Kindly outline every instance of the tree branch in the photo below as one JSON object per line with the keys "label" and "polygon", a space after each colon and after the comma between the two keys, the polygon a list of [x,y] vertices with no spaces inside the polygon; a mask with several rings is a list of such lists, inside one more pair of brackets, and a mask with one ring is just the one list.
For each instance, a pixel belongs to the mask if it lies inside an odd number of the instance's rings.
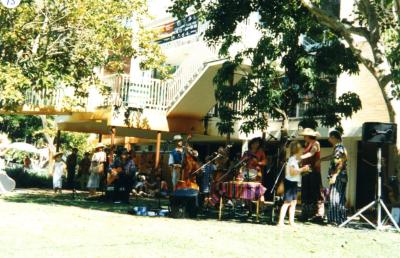
{"label": "tree branch", "polygon": [[[305,8],[307,8],[321,23],[334,31],[344,38],[344,39],[352,50],[358,59],[370,72],[379,82],[380,79],[374,65],[372,61],[362,56],[361,53],[362,51],[355,46],[352,33],[354,32],[358,32],[357,35],[363,34],[365,33],[370,34],[370,32],[364,28],[362,33],[361,28],[354,27],[349,24],[346,24],[339,21],[334,17],[330,15],[323,10],[314,5],[310,0],[301,0],[301,2]],[[374,53],[376,49],[374,49],[369,40],[370,36],[365,37],[365,35],[361,35],[366,38],[365,39],[370,45]]]}

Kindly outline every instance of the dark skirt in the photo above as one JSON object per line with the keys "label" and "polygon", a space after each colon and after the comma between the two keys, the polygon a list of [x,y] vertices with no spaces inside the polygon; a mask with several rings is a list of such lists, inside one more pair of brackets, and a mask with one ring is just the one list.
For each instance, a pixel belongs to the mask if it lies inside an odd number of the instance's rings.
{"label": "dark skirt", "polygon": [[301,198],[302,206],[302,219],[307,219],[316,216],[322,217],[324,214],[324,207],[323,196],[321,192],[322,186],[322,182],[321,173],[317,172],[312,172],[302,176]]}
{"label": "dark skirt", "polygon": [[285,179],[284,182],[284,201],[290,202],[296,200],[297,200],[297,196],[298,186],[297,182],[292,181]]}

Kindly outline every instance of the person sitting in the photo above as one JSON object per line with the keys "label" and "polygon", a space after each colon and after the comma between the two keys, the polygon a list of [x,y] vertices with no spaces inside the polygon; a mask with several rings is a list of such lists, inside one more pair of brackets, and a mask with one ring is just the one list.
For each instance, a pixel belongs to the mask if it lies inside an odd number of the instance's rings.
{"label": "person sitting", "polygon": [[148,183],[146,177],[147,176],[143,174],[139,174],[141,175],[138,175],[138,181],[134,187],[132,191],[134,196],[136,196],[145,197],[149,195],[146,192],[146,186]]}
{"label": "person sitting", "polygon": [[136,167],[132,159],[130,159],[127,151],[123,149],[119,155],[111,165],[110,168],[111,172],[111,176],[113,176],[117,179],[113,182],[115,191],[123,193],[114,201],[121,201],[125,203],[129,203],[129,197],[131,192],[133,188],[134,178],[136,175]]}

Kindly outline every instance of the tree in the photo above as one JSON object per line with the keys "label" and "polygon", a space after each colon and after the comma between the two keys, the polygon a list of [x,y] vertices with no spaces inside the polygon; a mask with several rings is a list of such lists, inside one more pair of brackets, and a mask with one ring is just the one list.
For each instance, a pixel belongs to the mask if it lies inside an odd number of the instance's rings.
{"label": "tree", "polygon": [[[57,87],[74,87],[76,97],[62,102],[63,108],[68,109],[81,105],[78,98],[87,96],[89,87],[96,86],[106,95],[107,89],[95,72],[95,68],[104,68],[117,73],[124,71],[126,60],[132,57],[139,58],[144,68],[158,68],[163,74],[163,64],[164,59],[157,44],[154,43],[154,33],[144,28],[143,21],[148,18],[146,0],[126,0],[122,1],[104,0],[23,0],[17,8],[10,10],[0,5],[0,92],[0,109],[14,111],[23,105],[27,90],[39,91],[43,89],[46,95],[51,95]],[[47,116],[40,116],[43,127],[43,134],[52,152],[54,148],[52,130]]]}
{"label": "tree", "polygon": [[[287,118],[291,109],[308,97],[310,104],[301,125],[316,127],[318,121],[325,126],[339,126],[342,118],[350,116],[361,108],[360,98],[354,93],[349,92],[332,100],[331,84],[342,72],[357,73],[359,63],[363,63],[378,81],[390,112],[390,117],[394,121],[394,111],[390,102],[391,97],[399,98],[400,66],[400,49],[398,1],[386,1],[362,0],[356,1],[355,21],[340,20],[337,16],[322,8],[325,1],[297,0],[284,1],[274,0],[241,0],[225,1],[175,0],[170,10],[179,17],[184,15],[190,8],[195,7],[202,19],[210,24],[205,34],[205,39],[211,44],[221,44],[220,55],[227,56],[228,48],[242,39],[234,33],[238,24],[249,18],[252,13],[258,13],[259,19],[257,26],[261,36],[256,47],[245,49],[227,61],[219,71],[215,79],[216,85],[216,98],[222,103],[220,131],[224,133],[231,132],[234,121],[241,117],[246,121],[240,127],[245,133],[257,129],[264,129],[268,126],[266,116]],[[372,58],[365,56],[363,51],[354,41],[354,35],[362,35],[374,54]],[[245,58],[251,59],[251,68],[249,72],[241,71],[244,76],[237,82],[233,83],[232,75],[238,72],[240,65]],[[245,108],[241,111],[233,110],[234,103],[239,100],[245,100]],[[305,39],[313,44],[303,44]]]}
{"label": "tree", "polygon": [[[57,131],[56,125],[53,116],[38,116],[16,115],[2,115],[0,118],[0,132],[5,133],[12,142],[26,142],[37,146],[38,148],[49,147],[52,151],[53,154],[55,150],[54,142]],[[72,150],[72,148],[78,148],[80,156],[86,151],[89,151],[92,147],[88,141],[88,135],[83,133],[65,132],[61,132],[60,142],[65,150]]]}
{"label": "tree", "polygon": [[[153,32],[146,30],[143,25],[143,21],[148,18],[146,0],[126,0],[122,1],[104,0],[22,0],[21,4],[16,9],[6,9],[0,5],[0,89],[3,93],[0,97],[0,108],[8,110],[16,110],[24,101],[25,93],[28,89],[39,90],[45,90],[46,94],[51,95],[57,86],[72,86],[75,90],[75,96],[87,96],[89,87],[94,85],[104,90],[103,86],[93,69],[102,67],[115,72],[122,72],[125,65],[124,61],[132,57],[140,58],[144,68],[157,68],[164,62],[159,47],[153,41],[154,37]],[[69,101],[64,104],[71,107],[80,103]]]}

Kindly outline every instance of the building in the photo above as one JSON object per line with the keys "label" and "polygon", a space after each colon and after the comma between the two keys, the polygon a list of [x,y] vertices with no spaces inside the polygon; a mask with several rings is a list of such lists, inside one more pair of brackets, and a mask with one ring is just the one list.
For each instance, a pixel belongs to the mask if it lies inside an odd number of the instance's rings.
{"label": "building", "polygon": [[[148,22],[147,27],[160,31],[158,41],[167,58],[167,63],[174,69],[170,79],[164,81],[157,79],[158,75],[153,71],[142,71],[139,66],[139,60],[128,60],[126,74],[122,75],[109,74],[105,71],[98,71],[104,75],[104,79],[112,88],[111,96],[103,97],[93,89],[90,93],[88,99],[82,99],[85,108],[72,112],[68,112],[57,106],[65,91],[60,91],[60,95],[54,96],[51,103],[38,93],[33,93],[27,102],[27,109],[33,113],[42,111],[30,107],[41,107],[45,109],[49,106],[54,106],[59,115],[57,122],[60,130],[96,133],[100,135],[110,135],[112,131],[116,137],[115,141],[126,145],[141,144],[141,148],[153,148],[157,138],[168,141],[175,133],[193,134],[193,142],[217,146],[225,142],[225,137],[219,134],[215,124],[219,119],[212,114],[216,104],[214,93],[213,78],[224,61],[219,58],[215,49],[207,46],[201,35],[207,25],[199,22],[194,14],[180,21],[174,19],[165,11],[171,2],[164,0],[148,1],[151,14],[157,18]],[[374,79],[364,67],[360,64],[360,72],[357,76],[344,74],[337,79],[336,91],[337,97],[348,90],[358,94],[362,101],[363,109],[342,123],[345,131],[344,142],[350,155],[349,172],[348,202],[351,207],[361,207],[374,197],[376,172],[372,165],[376,162],[376,147],[361,142],[361,126],[366,121],[389,122],[388,111],[379,88]],[[232,49],[232,54],[239,49],[255,45],[259,36],[254,26],[257,16],[255,15],[239,25],[236,33],[243,35],[245,40]],[[387,158],[386,177],[393,172],[396,164],[394,147],[386,147],[383,151]],[[290,119],[289,130],[294,136],[298,130],[298,123],[305,105],[300,105]],[[350,17],[353,6],[352,1],[341,1],[337,9],[343,19]],[[330,128],[317,128],[321,134],[322,156],[331,153],[331,147],[325,142]],[[245,135],[237,131],[230,136],[232,141],[240,144],[255,136],[261,136],[262,132],[255,132],[251,135]],[[281,121],[270,121],[269,133],[277,137],[281,126]],[[323,164],[323,180],[327,175],[327,164]],[[395,103],[397,110],[400,110],[400,103]],[[242,70],[249,66],[244,61]],[[235,79],[239,79],[241,74],[236,74]],[[397,121],[400,121],[400,114],[397,114]],[[364,44],[361,40],[357,44]]]}

